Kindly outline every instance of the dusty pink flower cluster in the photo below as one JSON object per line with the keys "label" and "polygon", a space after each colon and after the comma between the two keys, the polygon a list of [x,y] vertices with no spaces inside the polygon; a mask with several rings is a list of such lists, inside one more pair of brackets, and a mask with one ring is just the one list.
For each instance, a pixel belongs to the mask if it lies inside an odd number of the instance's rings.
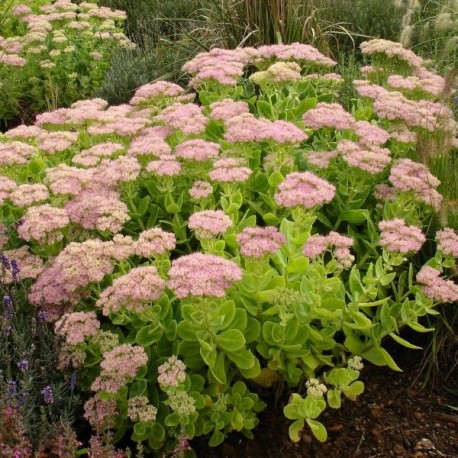
{"label": "dusty pink flower cluster", "polygon": [[175,155],[180,158],[202,162],[207,161],[216,157],[217,157],[221,146],[217,143],[201,140],[203,139],[191,139],[178,144],[175,151]]}
{"label": "dusty pink flower cluster", "polygon": [[35,203],[46,201],[49,197],[49,193],[48,189],[45,185],[39,184],[24,184],[18,186],[15,190],[10,193],[9,198],[15,206],[25,208],[30,206]]}
{"label": "dusty pink flower cluster", "polygon": [[407,226],[403,219],[396,218],[388,221],[381,221],[378,225],[381,232],[380,245],[389,251],[404,254],[418,252],[423,244],[426,240],[426,238],[420,229],[414,226]]}
{"label": "dusty pink flower cluster", "polygon": [[120,201],[118,193],[107,190],[99,190],[97,191],[90,190],[82,192],[66,204],[65,208],[69,217],[72,222],[79,224],[84,228],[115,233],[120,232],[124,223],[130,219],[129,212],[127,205]]}
{"label": "dusty pink flower cluster", "polygon": [[[26,279],[36,279],[43,269],[43,260],[38,256],[29,252],[28,245],[21,246],[23,247],[3,251],[3,255],[10,260],[14,260],[18,263],[19,271],[18,276],[19,280]],[[11,271],[7,269],[1,277],[1,283],[10,284],[14,279]]]}
{"label": "dusty pink flower cluster", "polygon": [[320,206],[331,201],[334,197],[336,189],[334,185],[318,177],[310,172],[294,172],[287,175],[284,181],[279,185],[278,190],[274,197],[278,205],[289,208],[296,207],[303,207],[307,209],[311,209],[317,206]]}
{"label": "dusty pink flower cluster", "polygon": [[281,60],[295,60],[304,63],[328,67],[336,66],[336,62],[320,53],[317,49],[310,45],[298,43],[282,45],[282,44],[266,46],[262,46],[257,49],[257,51],[260,57],[266,59],[275,58]]}
{"label": "dusty pink flower cluster", "polygon": [[305,124],[305,126],[314,129],[319,129],[325,127],[332,127],[338,130],[351,129],[353,128],[356,122],[352,115],[345,110],[339,103],[330,103],[320,102],[312,109],[307,111],[302,118]]}
{"label": "dusty pink flower cluster", "polygon": [[423,59],[415,54],[414,52],[403,47],[401,43],[382,39],[374,39],[362,43],[360,46],[362,53],[366,55],[384,55],[389,58],[396,58],[413,68],[417,68],[423,66]]}
{"label": "dusty pink flower cluster", "polygon": [[109,142],[101,143],[95,145],[89,149],[83,150],[72,158],[72,163],[88,167],[92,167],[98,165],[101,160],[112,157],[115,154],[123,150],[124,146],[120,143]]}
{"label": "dusty pink flower cluster", "polygon": [[186,366],[184,362],[180,360],[174,355],[173,355],[164,363],[158,368],[158,382],[162,388],[177,387],[185,381],[186,375]]}
{"label": "dusty pink flower cluster", "polygon": [[332,160],[338,156],[339,152],[337,151],[314,151],[305,153],[306,160],[311,164],[319,168],[327,168]]}
{"label": "dusty pink flower cluster", "polygon": [[84,417],[97,432],[101,432],[114,427],[116,418],[119,414],[115,399],[103,400],[101,399],[98,393],[84,403]]}
{"label": "dusty pink flower cluster", "polygon": [[188,227],[195,232],[198,238],[208,240],[225,233],[232,225],[231,219],[221,210],[205,210],[192,214],[189,219]]}
{"label": "dusty pink flower cluster", "polygon": [[54,154],[63,151],[69,148],[77,141],[78,137],[78,132],[43,132],[36,138],[38,146],[41,151],[50,154]]}
{"label": "dusty pink flower cluster", "polygon": [[197,200],[206,198],[207,197],[213,192],[213,188],[211,184],[207,182],[199,180],[198,180],[193,183],[192,189],[191,187],[188,192],[192,198]]}
{"label": "dusty pink flower cluster", "polygon": [[74,313],[64,314],[55,324],[55,331],[57,335],[64,337],[66,342],[71,345],[75,345],[84,342],[85,338],[96,335],[100,327],[100,323],[97,318],[96,314],[93,312],[72,312]]}
{"label": "dusty pink flower cluster", "polygon": [[346,163],[352,167],[356,167],[371,174],[381,173],[391,161],[390,152],[388,149],[373,145],[369,147],[363,146],[349,140],[343,140],[338,143],[337,149]]}
{"label": "dusty pink flower cluster", "polygon": [[445,228],[436,233],[436,239],[438,243],[437,248],[440,251],[445,255],[449,256],[458,257],[458,234],[451,228]]}
{"label": "dusty pink flower cluster", "polygon": [[353,240],[349,237],[344,236],[336,232],[332,231],[326,236],[318,235],[312,235],[307,241],[303,248],[303,255],[309,258],[315,258],[324,254],[328,250],[332,250],[332,253],[341,268],[350,268],[355,258],[351,255],[350,248],[353,244]]}
{"label": "dusty pink flower cluster", "polygon": [[165,286],[165,282],[159,275],[156,267],[152,266],[136,267],[124,275],[115,279],[113,285],[104,289],[96,303],[96,306],[102,308],[104,316],[108,316],[117,312],[124,308],[135,313],[140,313],[146,310],[151,302],[159,299]]}
{"label": "dusty pink flower cluster", "polygon": [[360,143],[368,147],[377,146],[383,145],[390,137],[389,133],[376,125],[370,123],[366,121],[357,121],[354,126],[354,131],[359,138],[359,143]]}
{"label": "dusty pink flower cluster", "polygon": [[192,103],[182,104],[176,103],[164,109],[157,117],[158,120],[162,121],[165,125],[181,131],[185,134],[189,135],[194,134],[201,134],[204,130],[209,120],[203,113],[202,107]]}
{"label": "dusty pink flower cluster", "polygon": [[123,344],[108,352],[104,353],[103,360],[100,364],[102,370],[100,374],[94,381],[91,386],[92,390],[97,392],[101,391],[109,393],[115,393],[134,377],[135,377],[139,369],[148,363],[148,358],[142,346],[134,346],[127,344]]}
{"label": "dusty pink flower cluster", "polygon": [[62,229],[66,227],[70,221],[65,209],[54,207],[48,204],[29,207],[22,218],[22,223],[18,228],[18,235],[22,238],[27,241],[33,240],[42,244],[51,244],[57,242],[63,238]]}
{"label": "dusty pink flower cluster", "polygon": [[14,165],[27,164],[32,156],[37,152],[34,147],[25,143],[18,141],[14,141],[9,143],[0,143],[0,165]]}
{"label": "dusty pink flower cluster", "polygon": [[166,99],[172,99],[172,100],[185,94],[185,90],[176,84],[165,81],[158,81],[158,82],[146,84],[136,90],[133,97],[130,101],[130,105],[138,105],[156,102]]}
{"label": "dusty pink flower cluster", "polygon": [[155,160],[148,163],[146,170],[158,176],[176,176],[180,174],[182,168],[181,164],[174,155],[161,155],[158,160]]}
{"label": "dusty pink flower cluster", "polygon": [[245,113],[249,113],[249,107],[247,102],[243,101],[235,101],[232,99],[225,99],[221,101],[214,102],[210,105],[211,113],[211,118],[221,121],[225,122],[230,119]]}
{"label": "dusty pink flower cluster", "polygon": [[234,158],[229,158],[225,159],[220,159],[214,162],[212,170],[208,174],[211,180],[220,183],[243,182],[247,181],[252,172],[250,168],[243,166],[243,160]]}
{"label": "dusty pink flower cluster", "polygon": [[426,296],[436,301],[446,303],[450,302],[450,303],[458,301],[458,285],[450,280],[446,280],[440,277],[441,273],[440,271],[429,266],[424,266],[418,273],[416,277],[417,282],[421,284],[422,289]]}
{"label": "dusty pink flower cluster", "polygon": [[155,256],[162,255],[173,250],[176,244],[176,239],[175,234],[164,231],[159,228],[153,228],[148,230],[147,230],[140,233],[138,240],[135,244],[134,249],[135,254],[146,258],[150,258]]}
{"label": "dusty pink flower cluster", "polygon": [[150,404],[147,396],[136,396],[129,399],[128,404],[128,416],[132,422],[153,422],[156,418],[157,412],[157,408]]}
{"label": "dusty pink flower cluster", "polygon": [[442,202],[442,197],[435,189],[441,182],[431,174],[426,166],[420,163],[414,162],[409,159],[400,159],[396,165],[392,167],[389,178],[396,191],[407,192],[413,192],[418,199],[433,207],[435,210],[439,209]]}
{"label": "dusty pink flower cluster", "polygon": [[286,237],[278,231],[277,227],[270,226],[266,227],[247,227],[241,231],[237,236],[237,241],[241,247],[240,251],[242,255],[254,258],[261,258],[269,254],[274,254],[286,241]]}
{"label": "dusty pink flower cluster", "polygon": [[4,200],[8,199],[10,195],[18,186],[16,182],[4,176],[0,176],[0,203],[1,205],[4,201]]}
{"label": "dusty pink flower cluster", "polygon": [[242,270],[233,262],[217,256],[199,253],[182,256],[172,261],[172,266],[169,272],[169,277],[168,286],[175,294],[180,299],[190,296],[206,296],[223,298],[226,294],[226,290],[242,278]]}

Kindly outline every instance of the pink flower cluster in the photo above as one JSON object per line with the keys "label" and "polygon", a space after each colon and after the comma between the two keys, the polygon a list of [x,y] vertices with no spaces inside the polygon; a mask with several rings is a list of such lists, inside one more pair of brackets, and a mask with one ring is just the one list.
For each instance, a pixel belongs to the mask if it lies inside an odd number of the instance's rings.
{"label": "pink flower cluster", "polygon": [[131,143],[128,151],[128,155],[132,156],[136,156],[143,155],[150,156],[150,155],[158,157],[171,154],[172,151],[170,147],[163,137],[154,132],[147,133],[143,133],[144,131],[137,138],[133,139]]}
{"label": "pink flower cluster", "polygon": [[317,49],[310,45],[298,43],[282,45],[282,44],[266,46],[262,46],[257,49],[257,51],[260,57],[269,59],[274,58],[281,60],[296,60],[304,63],[329,67],[335,66],[336,62],[320,53]]}
{"label": "pink flower cluster", "polygon": [[237,236],[237,241],[241,247],[240,251],[242,255],[254,258],[261,258],[269,254],[274,254],[286,241],[286,237],[278,231],[277,227],[270,226],[266,227],[247,227],[241,231]]}
{"label": "pink flower cluster", "polygon": [[167,126],[173,127],[175,129],[179,130],[188,135],[195,134],[200,134],[204,131],[209,119],[203,115],[203,108],[193,103],[182,104],[176,103],[164,109],[157,117],[157,119],[163,122]]}
{"label": "pink flower cluster", "polygon": [[413,192],[418,199],[430,205],[435,209],[439,209],[442,201],[442,196],[435,189],[441,182],[429,172],[427,167],[423,164],[414,162],[409,159],[401,159],[391,170],[389,179],[397,191],[408,192]]}
{"label": "pink flower cluster", "polygon": [[436,239],[438,243],[437,249],[445,255],[449,256],[458,257],[458,234],[451,228],[445,228],[436,233]]}
{"label": "pink flower cluster", "polygon": [[352,115],[346,111],[340,104],[320,102],[316,106],[316,107],[304,113],[302,118],[305,124],[305,126],[314,129],[319,129],[325,127],[332,127],[339,130],[352,129],[356,122]]}
{"label": "pink flower cluster", "polygon": [[17,183],[12,180],[4,176],[0,176],[0,204],[2,204],[4,200],[9,198],[10,194],[17,188]]}
{"label": "pink flower cluster", "polygon": [[119,194],[115,192],[107,190],[89,190],[82,192],[66,204],[66,209],[68,216],[72,222],[79,224],[84,228],[115,233],[120,232],[124,223],[130,219],[129,212],[127,205],[119,200]]}
{"label": "pink flower cluster", "polygon": [[203,296],[218,297],[223,298],[226,294],[226,290],[232,286],[234,282],[241,280],[243,272],[235,263],[218,256],[199,253],[192,254],[180,257],[172,261],[172,266],[169,272],[169,277],[168,286],[175,294],[177,298],[182,299],[188,296]]}
{"label": "pink flower cluster", "polygon": [[243,162],[242,160],[233,158],[228,158],[226,159],[220,159],[214,162],[212,170],[208,174],[211,180],[217,182],[222,183],[239,182],[243,182],[247,181],[252,172],[250,168],[242,166]]}
{"label": "pink flower cluster", "polygon": [[119,414],[115,399],[104,400],[100,399],[99,393],[87,400],[84,405],[84,417],[97,432],[103,432],[103,431],[114,427],[116,418]]}
{"label": "pink flower cluster", "polygon": [[25,125],[20,125],[15,128],[8,130],[5,134],[8,138],[13,139],[17,138],[28,139],[32,139],[37,137],[44,132],[40,127],[32,125],[29,126]]}
{"label": "pink flower cluster", "polygon": [[390,58],[395,58],[407,64],[413,68],[417,68],[423,66],[423,59],[415,54],[414,52],[403,47],[401,43],[382,39],[374,39],[362,43],[360,46],[362,53],[366,55],[384,55]]}
{"label": "pink flower cluster", "polygon": [[154,228],[141,232],[137,241],[134,246],[135,255],[149,258],[164,254],[174,249],[176,244],[176,238],[174,234],[163,230],[159,228]]}
{"label": "pink flower cluster", "polygon": [[36,153],[36,149],[32,146],[22,142],[16,141],[8,143],[0,143],[0,166],[5,165],[12,165],[16,164],[18,165],[27,164],[30,158]]}
{"label": "pink flower cluster", "polygon": [[213,191],[212,185],[210,183],[203,181],[199,180],[194,182],[192,188],[189,189],[189,193],[192,198],[197,200],[202,199],[203,199],[209,196]]}
{"label": "pink flower cluster", "polygon": [[84,342],[85,338],[96,335],[100,327],[100,323],[97,318],[96,314],[93,312],[72,312],[74,313],[64,314],[55,324],[55,331],[57,335],[64,337],[66,342],[71,345],[75,345]]}
{"label": "pink flower cluster", "polygon": [[83,150],[72,158],[72,162],[79,165],[90,167],[98,165],[102,159],[111,157],[115,154],[123,150],[124,146],[120,143],[108,142],[100,143],[91,147],[91,148]]}
{"label": "pink flower cluster", "polygon": [[182,168],[180,163],[174,155],[161,155],[158,160],[155,160],[148,163],[146,170],[158,176],[176,176],[180,174]]}
{"label": "pink flower cluster", "polygon": [[102,369],[100,375],[96,378],[92,384],[91,389],[96,392],[101,391],[109,393],[115,393],[129,382],[129,380],[136,376],[139,368],[147,364],[148,358],[142,346],[133,346],[126,343],[115,348],[109,352],[104,353],[104,358],[100,365]]}
{"label": "pink flower cluster", "polygon": [[305,157],[308,162],[316,167],[321,168],[328,168],[329,164],[332,159],[338,156],[338,151],[331,151],[327,152],[321,151],[315,151],[305,153]]}
{"label": "pink flower cluster", "polygon": [[164,363],[158,368],[158,382],[162,388],[177,387],[185,381],[186,375],[186,367],[185,363],[180,360],[174,355],[173,355]]}
{"label": "pink flower cluster", "polygon": [[355,258],[350,252],[350,248],[353,244],[353,240],[336,232],[332,231],[326,236],[318,235],[312,235],[307,241],[303,248],[303,255],[310,258],[315,258],[324,254],[328,250],[332,249],[333,254],[338,263],[341,268],[350,268]]}
{"label": "pink flower cluster", "polygon": [[176,84],[165,81],[158,81],[154,83],[145,84],[136,90],[133,97],[130,102],[131,105],[138,105],[160,101],[163,99],[173,99],[185,94],[185,90]]}
{"label": "pink flower cluster", "polygon": [[197,237],[200,239],[208,240],[225,233],[232,225],[231,219],[221,210],[205,210],[192,214],[189,219],[188,227],[196,232]]}
{"label": "pink flower cluster", "polygon": [[249,107],[247,102],[243,101],[235,101],[231,99],[225,99],[221,101],[213,102],[210,106],[211,112],[211,116],[213,119],[226,122],[230,119],[245,113],[249,113]]}
{"label": "pink flower cluster", "polygon": [[72,146],[77,140],[78,136],[78,132],[42,132],[37,138],[37,142],[38,146],[41,151],[46,153],[53,154],[64,151]]}
{"label": "pink flower cluster", "polygon": [[218,156],[220,145],[217,143],[201,140],[203,139],[191,139],[178,144],[175,151],[175,155],[180,158],[202,162],[207,161],[214,158]]}
{"label": "pink flower cluster", "polygon": [[284,181],[279,185],[278,190],[274,197],[278,205],[290,208],[299,206],[308,209],[330,202],[334,197],[336,189],[335,186],[311,173],[312,172],[294,172],[287,175]]}
{"label": "pink flower cluster", "polygon": [[[43,271],[43,262],[40,257],[29,252],[28,246],[26,245],[16,249],[3,251],[3,255],[7,257],[7,259],[16,261],[19,267],[18,280],[27,279],[35,279]],[[1,282],[5,284],[9,284],[13,282],[12,272],[7,269],[1,278]]]}
{"label": "pink flower cluster", "polygon": [[360,143],[368,147],[377,146],[383,145],[390,137],[389,133],[383,129],[377,126],[366,121],[357,121],[354,126],[354,130],[356,134],[359,138],[359,143]]}
{"label": "pink flower cluster", "polygon": [[145,396],[136,396],[129,399],[128,404],[128,416],[132,422],[153,422],[156,418],[157,412],[157,408],[149,404],[149,399]]}
{"label": "pink flower cluster", "polygon": [[48,189],[45,185],[39,184],[25,184],[18,186],[15,190],[10,193],[9,198],[15,206],[24,208],[30,206],[35,203],[46,201],[49,197],[49,193]]}
{"label": "pink flower cluster", "polygon": [[156,267],[152,266],[136,267],[124,275],[115,279],[112,286],[104,289],[96,303],[96,306],[102,308],[103,315],[107,316],[119,312],[122,308],[137,313],[141,313],[146,310],[151,302],[159,299],[165,286],[165,282],[159,275]]}
{"label": "pink flower cluster", "polygon": [[429,266],[424,266],[418,273],[416,277],[417,282],[421,284],[423,292],[430,298],[436,301],[444,303],[452,303],[458,301],[458,285],[450,280],[446,280],[440,277],[441,272],[440,271]]}
{"label": "pink flower cluster", "polygon": [[47,204],[28,208],[22,219],[22,223],[18,228],[18,235],[22,238],[27,241],[33,240],[43,244],[52,244],[62,239],[63,237],[61,230],[67,226],[70,222],[66,210],[52,206]]}
{"label": "pink flower cluster", "polygon": [[346,163],[352,167],[356,167],[371,174],[381,173],[391,161],[390,154],[390,150],[377,146],[373,145],[369,148],[348,140],[342,140],[337,144],[337,149]]}
{"label": "pink flower cluster", "polygon": [[380,245],[389,251],[404,254],[418,252],[423,244],[426,240],[426,238],[420,229],[414,226],[407,226],[403,219],[396,218],[388,221],[381,221],[378,225],[381,232]]}
{"label": "pink flower cluster", "polygon": [[58,195],[72,195],[74,196],[78,194],[84,189],[88,188],[93,183],[93,169],[82,169],[69,166],[65,164],[60,164],[55,167],[49,168],[46,171],[46,177],[45,181],[52,192]]}

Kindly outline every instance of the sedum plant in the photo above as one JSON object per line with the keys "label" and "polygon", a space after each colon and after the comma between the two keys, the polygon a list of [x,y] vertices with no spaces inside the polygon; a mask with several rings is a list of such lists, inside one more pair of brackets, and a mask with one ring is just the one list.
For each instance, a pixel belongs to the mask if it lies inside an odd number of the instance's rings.
{"label": "sedum plant", "polygon": [[96,88],[101,86],[112,53],[117,47],[130,48],[134,46],[122,32],[121,25],[125,18],[125,12],[97,6],[94,2],[73,3],[69,0],[60,0],[53,3],[15,4],[12,1],[2,14],[2,36],[0,36],[0,75],[1,85],[0,108],[0,118],[6,122],[15,119],[29,120],[40,111],[54,109],[60,106],[67,106],[79,99],[90,96]]}
{"label": "sedum plant", "polygon": [[456,123],[449,108],[435,99],[447,82],[424,66],[422,59],[398,44],[374,39],[361,47],[374,66],[364,69],[368,79],[353,81],[359,95],[348,112],[337,101],[342,77],[330,71],[336,63],[309,45],[296,44],[209,51],[196,56],[182,68],[191,75],[189,90],[164,81],[139,87],[129,104],[108,107],[102,99],[85,100],[38,116],[35,125],[12,128],[0,139],[2,222],[11,229],[3,239],[5,254],[19,264],[21,279],[30,284],[29,300],[47,314],[63,344],[58,367],[78,373],[80,388],[93,396],[85,403],[85,416],[99,435],[114,433],[114,441],[128,435],[147,449],[183,454],[194,436],[208,435],[210,446],[218,446],[232,430],[251,437],[264,404],[257,389],[284,382],[293,393],[283,413],[291,420],[290,437],[297,442],[307,426],[319,441],[326,440],[326,429],[319,419],[325,408],[339,408],[345,397],[353,401],[365,388],[359,378],[364,361],[401,370],[382,344],[387,337],[408,348],[417,348],[399,335],[404,326],[426,333],[421,317],[438,313],[437,305],[458,300],[458,287],[451,279],[458,250],[458,236],[452,229],[440,227],[435,216],[443,200],[436,188],[440,183],[417,158],[416,141],[419,136],[441,137],[444,148],[456,147]]}

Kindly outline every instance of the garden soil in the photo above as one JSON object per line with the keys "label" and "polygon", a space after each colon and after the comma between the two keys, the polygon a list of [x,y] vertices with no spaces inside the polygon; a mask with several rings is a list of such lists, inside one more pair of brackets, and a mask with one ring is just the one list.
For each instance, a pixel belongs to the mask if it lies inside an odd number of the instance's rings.
{"label": "garden soil", "polygon": [[[419,359],[410,352],[403,356],[404,362],[401,366],[405,372],[394,372],[385,367],[367,366],[362,372],[360,379],[365,383],[366,389],[356,402],[345,399],[340,410],[327,409],[319,419],[328,429],[328,441],[323,444],[315,440],[307,429],[299,443],[292,443],[288,437],[288,427],[291,422],[283,416],[282,410],[288,398],[280,400],[276,406],[271,406],[260,415],[260,423],[254,432],[255,436],[253,440],[249,440],[240,435],[233,434],[220,446],[214,449],[207,448],[203,441],[197,441],[193,446],[198,458],[387,458],[391,457],[422,458],[434,457],[445,458],[458,458],[458,399],[456,395],[458,391],[458,374],[451,374],[447,388],[433,391],[426,389],[420,390],[423,379],[418,377]],[[409,353],[414,361],[408,361]]]}

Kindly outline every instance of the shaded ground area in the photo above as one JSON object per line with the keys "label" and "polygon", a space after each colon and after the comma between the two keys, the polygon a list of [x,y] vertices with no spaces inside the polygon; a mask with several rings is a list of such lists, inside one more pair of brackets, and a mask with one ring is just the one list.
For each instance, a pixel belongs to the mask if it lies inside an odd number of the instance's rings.
{"label": "shaded ground area", "polygon": [[[418,373],[418,358],[411,354],[415,361],[406,361],[402,366],[406,372],[396,373],[386,368],[369,366],[362,371],[361,380],[366,384],[366,390],[355,403],[345,399],[340,410],[329,409],[319,418],[328,430],[328,440],[325,444],[318,443],[306,430],[301,443],[293,444],[288,437],[288,427],[291,422],[284,418],[282,411],[286,399],[280,401],[276,407],[270,407],[260,416],[261,423],[255,431],[255,439],[251,441],[233,434],[226,442],[216,449],[208,449],[202,441],[193,444],[199,458],[347,458],[374,458],[395,457],[418,458],[435,457],[458,458],[458,411],[451,407],[458,408],[458,398],[446,390],[433,393],[427,390],[419,391],[420,384],[414,381]],[[455,374],[454,383],[454,393],[458,388],[458,374]]]}

